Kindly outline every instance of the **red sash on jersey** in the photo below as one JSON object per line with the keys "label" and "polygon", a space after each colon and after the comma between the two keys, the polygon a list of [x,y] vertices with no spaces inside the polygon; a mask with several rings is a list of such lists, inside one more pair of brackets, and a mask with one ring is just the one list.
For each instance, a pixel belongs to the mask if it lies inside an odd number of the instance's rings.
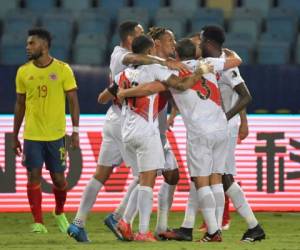
{"label": "red sash on jersey", "polygon": [[[190,88],[196,91],[201,99],[206,100],[204,99],[209,99],[216,103],[219,106],[221,106],[221,97],[219,89],[217,86],[217,85],[206,79],[202,78],[203,79],[198,81]],[[183,78],[188,76],[192,74],[192,72],[181,72],[180,70],[179,76]]]}
{"label": "red sash on jersey", "polygon": [[[126,98],[127,104],[133,112],[134,112],[141,116],[146,120],[148,121],[149,111],[149,106],[150,102],[149,98],[146,96],[144,97],[134,97]],[[125,74],[125,72],[124,71],[121,75],[118,83],[121,88],[127,89],[132,87],[132,84],[128,79]],[[153,120],[157,117],[159,105],[159,101],[158,94],[155,98],[154,102],[153,115]]]}

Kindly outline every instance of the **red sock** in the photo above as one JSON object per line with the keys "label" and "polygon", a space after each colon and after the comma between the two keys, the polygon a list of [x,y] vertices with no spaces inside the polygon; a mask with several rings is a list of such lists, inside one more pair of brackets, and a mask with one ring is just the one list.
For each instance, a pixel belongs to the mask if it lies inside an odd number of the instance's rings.
{"label": "red sock", "polygon": [[229,198],[225,193],[225,203],[223,216],[223,220],[224,222],[228,222],[230,220],[229,205],[230,203]]}
{"label": "red sock", "polygon": [[55,196],[56,205],[55,212],[56,215],[62,214],[64,211],[64,205],[66,200],[67,190],[66,192],[66,187],[68,185],[65,185],[65,187],[62,189],[58,189],[57,187],[53,186],[53,192]]}
{"label": "red sock", "polygon": [[34,222],[37,223],[42,223],[43,225],[42,211],[41,207],[42,199],[42,194],[40,186],[40,184],[32,184],[28,183],[27,186],[27,194],[31,210],[32,214],[34,218]]}

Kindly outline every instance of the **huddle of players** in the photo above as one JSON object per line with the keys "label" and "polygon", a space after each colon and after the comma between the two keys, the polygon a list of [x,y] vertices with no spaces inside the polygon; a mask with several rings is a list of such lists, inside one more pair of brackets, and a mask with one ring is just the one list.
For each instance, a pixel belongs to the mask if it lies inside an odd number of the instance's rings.
{"label": "huddle of players", "polygon": [[[68,229],[68,234],[80,242],[90,241],[84,228],[88,213],[96,200],[99,191],[112,172],[114,167],[120,165],[123,160],[131,168],[134,177],[124,198],[115,212],[107,216],[104,222],[120,240],[155,241],[159,239],[192,240],[192,232],[197,211],[200,207],[207,229],[200,242],[222,242],[221,230],[224,205],[224,190],[231,199],[238,212],[247,221],[248,229],[242,237],[242,241],[253,241],[265,239],[264,231],[258,223],[239,185],[234,182],[235,169],[234,152],[239,130],[239,112],[242,123],[246,121],[244,109],[252,99],[237,67],[241,64],[241,60],[234,52],[221,48],[225,39],[223,30],[215,26],[204,27],[198,35],[175,42],[173,32],[167,29],[156,27],[150,29],[148,35],[144,35],[142,26],[135,22],[124,22],[119,27],[121,42],[120,46],[116,46],[111,56],[110,68],[112,84],[99,95],[98,102],[103,103],[113,99],[113,103],[107,113],[106,120],[103,130],[103,140],[95,173],[85,188],[77,214]],[[178,166],[165,135],[168,125],[172,123],[178,108],[187,130],[187,162],[191,178],[190,191],[184,222],[179,229],[168,230],[168,214],[172,204],[175,188],[179,178]],[[158,173],[162,173],[164,180],[158,195],[158,215],[154,236],[149,229],[149,223],[152,210],[153,194],[152,190]],[[137,212],[139,216],[138,232],[134,234],[131,227]],[[167,105],[170,100],[174,101],[171,119],[167,120]],[[176,51],[179,60],[169,59]]]}

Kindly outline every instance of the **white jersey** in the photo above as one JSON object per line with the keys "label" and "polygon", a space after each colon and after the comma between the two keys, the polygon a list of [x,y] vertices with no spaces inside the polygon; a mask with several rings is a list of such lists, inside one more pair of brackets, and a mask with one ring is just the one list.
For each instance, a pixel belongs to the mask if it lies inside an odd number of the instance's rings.
{"label": "white jersey", "polygon": [[[123,142],[129,139],[133,136],[142,136],[140,135],[148,136],[154,133],[159,133],[158,125],[158,121],[157,117],[159,112],[159,94],[155,94],[148,96],[144,97],[140,97],[128,98],[127,103],[123,104],[122,111],[122,130]],[[124,85],[128,88],[142,84],[148,83],[156,80],[161,81],[166,81],[172,74],[176,74],[177,72],[169,70],[168,68],[157,64],[153,64],[151,65],[142,65],[135,68],[131,67],[126,69],[115,77],[115,81],[120,84]]]}
{"label": "white jersey", "polygon": [[[217,82],[217,75],[210,73],[203,75],[203,80],[200,80],[191,88],[182,92],[171,89],[171,92],[179,110],[183,118],[183,120],[187,129],[187,134],[190,139],[213,132],[227,129],[227,120],[221,104],[221,98]],[[215,58],[207,58],[200,61],[196,60],[190,60],[182,62],[189,67],[192,72],[194,72],[200,63],[205,63],[207,62],[213,65],[216,72],[221,72],[224,68],[225,59]]]}
{"label": "white jersey", "polygon": [[[236,91],[234,90],[235,86],[239,85],[239,84],[244,82],[244,80],[241,76],[238,67],[234,67],[234,68],[227,69],[220,73],[220,78],[218,81],[219,86],[222,98],[225,111],[226,112],[227,112],[234,106],[237,101],[239,97]],[[237,114],[232,118],[230,119],[228,123],[229,127],[238,126],[240,122],[240,118],[239,114]],[[221,58],[225,58],[224,52],[221,56]]]}
{"label": "white jersey", "polygon": [[[129,53],[132,53],[128,50],[120,46],[115,46],[115,47],[111,55],[110,66],[110,78],[113,80],[117,74],[118,74],[127,68],[127,65],[124,65],[122,62],[125,56]],[[112,122],[120,123],[120,117],[121,113],[120,106],[116,103],[114,102],[110,108],[108,110],[106,115],[106,119]]]}

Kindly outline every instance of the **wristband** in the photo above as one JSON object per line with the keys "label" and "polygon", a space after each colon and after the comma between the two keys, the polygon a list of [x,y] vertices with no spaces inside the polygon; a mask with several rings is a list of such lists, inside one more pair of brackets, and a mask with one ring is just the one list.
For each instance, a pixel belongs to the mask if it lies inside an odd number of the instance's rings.
{"label": "wristband", "polygon": [[77,126],[73,126],[73,132],[75,133],[79,133],[79,127]]}

